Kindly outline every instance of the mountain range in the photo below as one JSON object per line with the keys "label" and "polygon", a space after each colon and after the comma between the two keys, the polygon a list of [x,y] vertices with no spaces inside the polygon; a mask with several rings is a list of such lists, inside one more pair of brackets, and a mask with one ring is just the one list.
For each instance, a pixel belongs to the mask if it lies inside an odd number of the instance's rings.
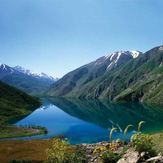
{"label": "mountain range", "polygon": [[80,67],[75,70],[68,73],[62,78],[53,84],[47,92],[47,96],[56,96],[76,98],[86,98],[97,99],[95,98],[104,99],[108,99],[112,101],[128,101],[145,102],[152,103],[163,104],[163,46],[158,46],[144,53],[137,51],[119,51],[102,57],[90,63]]}
{"label": "mountain range", "polygon": [[34,73],[29,70],[23,68],[19,66],[11,67],[5,64],[0,64],[0,80],[23,91],[30,94],[41,94],[49,88],[51,84],[55,82],[58,79],[47,75],[48,74],[42,73]]}

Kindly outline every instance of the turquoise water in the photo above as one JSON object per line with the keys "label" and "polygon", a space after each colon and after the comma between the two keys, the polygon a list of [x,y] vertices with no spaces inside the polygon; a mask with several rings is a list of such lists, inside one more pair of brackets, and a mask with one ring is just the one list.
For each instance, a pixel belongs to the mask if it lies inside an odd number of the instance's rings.
{"label": "turquoise water", "polygon": [[[127,141],[133,133],[135,133],[137,129],[137,124],[142,120],[146,122],[143,127],[143,132],[157,132],[163,130],[163,108],[159,107],[150,107],[145,105],[125,103],[126,104],[113,104],[107,101],[89,100],[77,100],[73,99],[53,98],[49,98],[47,99],[43,99],[43,104],[40,108],[36,109],[33,113],[21,120],[16,123],[16,125],[38,125],[46,127],[48,130],[48,134],[44,135],[35,136],[22,138],[23,139],[40,139],[51,138],[55,136],[63,136],[67,138],[72,144],[85,143],[90,143],[102,141],[109,140],[108,136],[110,130],[112,126],[118,129],[113,135],[113,139],[117,139],[119,138]],[[127,134],[123,134],[123,131],[128,124],[131,124],[135,126]]]}

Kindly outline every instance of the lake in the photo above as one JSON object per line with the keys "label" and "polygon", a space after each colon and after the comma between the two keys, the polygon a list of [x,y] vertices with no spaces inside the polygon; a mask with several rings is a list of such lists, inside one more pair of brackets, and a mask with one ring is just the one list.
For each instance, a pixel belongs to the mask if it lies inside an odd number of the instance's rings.
{"label": "lake", "polygon": [[[17,126],[24,125],[38,125],[46,127],[48,130],[48,134],[21,138],[22,139],[42,139],[51,138],[55,136],[62,136],[68,139],[70,143],[74,144],[83,143],[92,143],[102,141],[109,140],[109,132],[112,127],[116,127],[117,131],[113,135],[113,139],[120,139],[128,141],[132,134],[136,132],[138,123],[141,121],[147,122],[143,125],[142,130],[143,132],[150,133],[158,132],[163,130],[163,108],[144,105],[137,103],[133,103],[113,104],[108,101],[104,100],[101,101],[97,100],[82,100],[76,99],[54,98],[42,98],[43,105],[37,109],[31,114],[16,123]],[[134,127],[130,128],[129,132],[127,134],[123,134],[123,130],[131,123]]]}

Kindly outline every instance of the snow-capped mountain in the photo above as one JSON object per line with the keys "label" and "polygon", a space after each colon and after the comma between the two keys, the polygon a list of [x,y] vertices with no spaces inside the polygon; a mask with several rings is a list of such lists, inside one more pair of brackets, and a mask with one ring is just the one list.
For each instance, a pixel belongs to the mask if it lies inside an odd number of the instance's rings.
{"label": "snow-capped mountain", "polygon": [[28,93],[35,94],[39,94],[47,90],[50,86],[52,84],[58,79],[48,75],[44,73],[33,73],[32,71],[25,69],[20,66],[11,67],[5,64],[0,64],[0,80],[7,83],[8,84],[17,87],[17,88],[22,90]]}
{"label": "snow-capped mountain", "polygon": [[58,79],[56,78],[55,78],[44,73],[43,72],[39,73],[31,72],[33,71],[24,68],[20,66],[17,66],[13,67],[13,68],[18,71],[27,75],[32,76],[38,78],[47,79],[55,81]]}
{"label": "snow-capped mountain", "polygon": [[67,74],[62,78],[52,85],[52,86],[48,93],[49,95],[60,96],[69,95],[74,93],[74,95],[76,90],[77,92],[77,89],[81,88],[85,85],[94,80],[100,77],[101,76],[103,76],[110,71],[121,66],[125,64],[131,60],[136,59],[139,55],[143,54],[141,52],[134,50],[130,51],[119,51],[105,55],[92,62],[82,66],[73,71],[72,71]]}
{"label": "snow-capped mountain", "polygon": [[90,99],[106,99],[116,101],[122,101],[146,102],[151,104],[154,103],[162,105],[163,103],[163,86],[162,88],[163,78],[162,68],[163,62],[163,46],[157,46],[142,54],[142,53],[138,51],[120,51],[106,55],[92,62],[82,66],[70,72],[64,76],[51,86],[46,95],[57,96],[73,98]]}
{"label": "snow-capped mountain", "polygon": [[106,55],[102,57],[91,63],[92,64],[94,64],[94,67],[97,67],[95,68],[103,66],[103,70],[104,69],[108,71],[121,65],[132,59],[134,59],[138,57],[138,56],[142,54],[143,53],[135,50],[131,50],[133,51],[119,51],[112,53]]}
{"label": "snow-capped mountain", "polygon": [[9,65],[4,64],[0,64],[0,72],[3,73],[1,72],[6,72],[13,73],[14,71],[14,69],[13,68],[8,66]]}
{"label": "snow-capped mountain", "polygon": [[19,74],[19,72],[13,68],[5,64],[0,64],[0,80],[4,77],[5,77],[12,74]]}
{"label": "snow-capped mountain", "polygon": [[108,63],[107,70],[111,70],[111,69],[116,67],[122,64],[131,59],[135,59],[136,58],[143,53],[135,50],[131,50],[133,51],[119,51],[109,54],[103,57],[107,60]]}
{"label": "snow-capped mountain", "polygon": [[109,58],[111,59],[109,60],[112,60],[114,56],[115,57],[118,59],[121,57],[119,56],[125,55],[132,56],[132,58],[137,58],[141,53],[142,55],[142,52],[134,50],[130,50],[132,51],[117,51],[113,53],[108,54],[104,57]]}

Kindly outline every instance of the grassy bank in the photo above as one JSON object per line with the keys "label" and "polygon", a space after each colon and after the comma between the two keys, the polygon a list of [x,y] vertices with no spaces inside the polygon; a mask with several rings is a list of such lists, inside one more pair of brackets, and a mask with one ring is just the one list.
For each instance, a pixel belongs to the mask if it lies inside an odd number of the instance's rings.
{"label": "grassy bank", "polygon": [[4,126],[0,126],[0,139],[5,138],[20,137],[28,136],[32,136],[36,135],[45,134],[47,133],[47,129],[45,127],[37,126],[20,127],[19,127],[12,125],[6,125]]}
{"label": "grassy bank", "polygon": [[42,134],[47,133],[47,132],[46,128],[38,126],[18,127],[14,126],[10,124],[10,121],[13,121],[13,119],[17,119],[17,120],[21,117],[23,117],[29,115],[30,113],[41,105],[41,103],[38,98],[30,96],[27,94],[19,90],[0,81],[0,138],[19,137],[24,136],[28,136]]}
{"label": "grassy bank", "polygon": [[162,153],[163,155],[163,132],[161,132],[159,133],[153,134],[152,136],[155,146],[154,148],[158,151]]}
{"label": "grassy bank", "polygon": [[7,163],[11,160],[26,160],[41,161],[45,160],[46,157],[45,150],[50,147],[51,143],[51,140],[37,140],[25,141],[17,140],[11,141],[11,140],[9,141],[0,141],[0,162]]}

